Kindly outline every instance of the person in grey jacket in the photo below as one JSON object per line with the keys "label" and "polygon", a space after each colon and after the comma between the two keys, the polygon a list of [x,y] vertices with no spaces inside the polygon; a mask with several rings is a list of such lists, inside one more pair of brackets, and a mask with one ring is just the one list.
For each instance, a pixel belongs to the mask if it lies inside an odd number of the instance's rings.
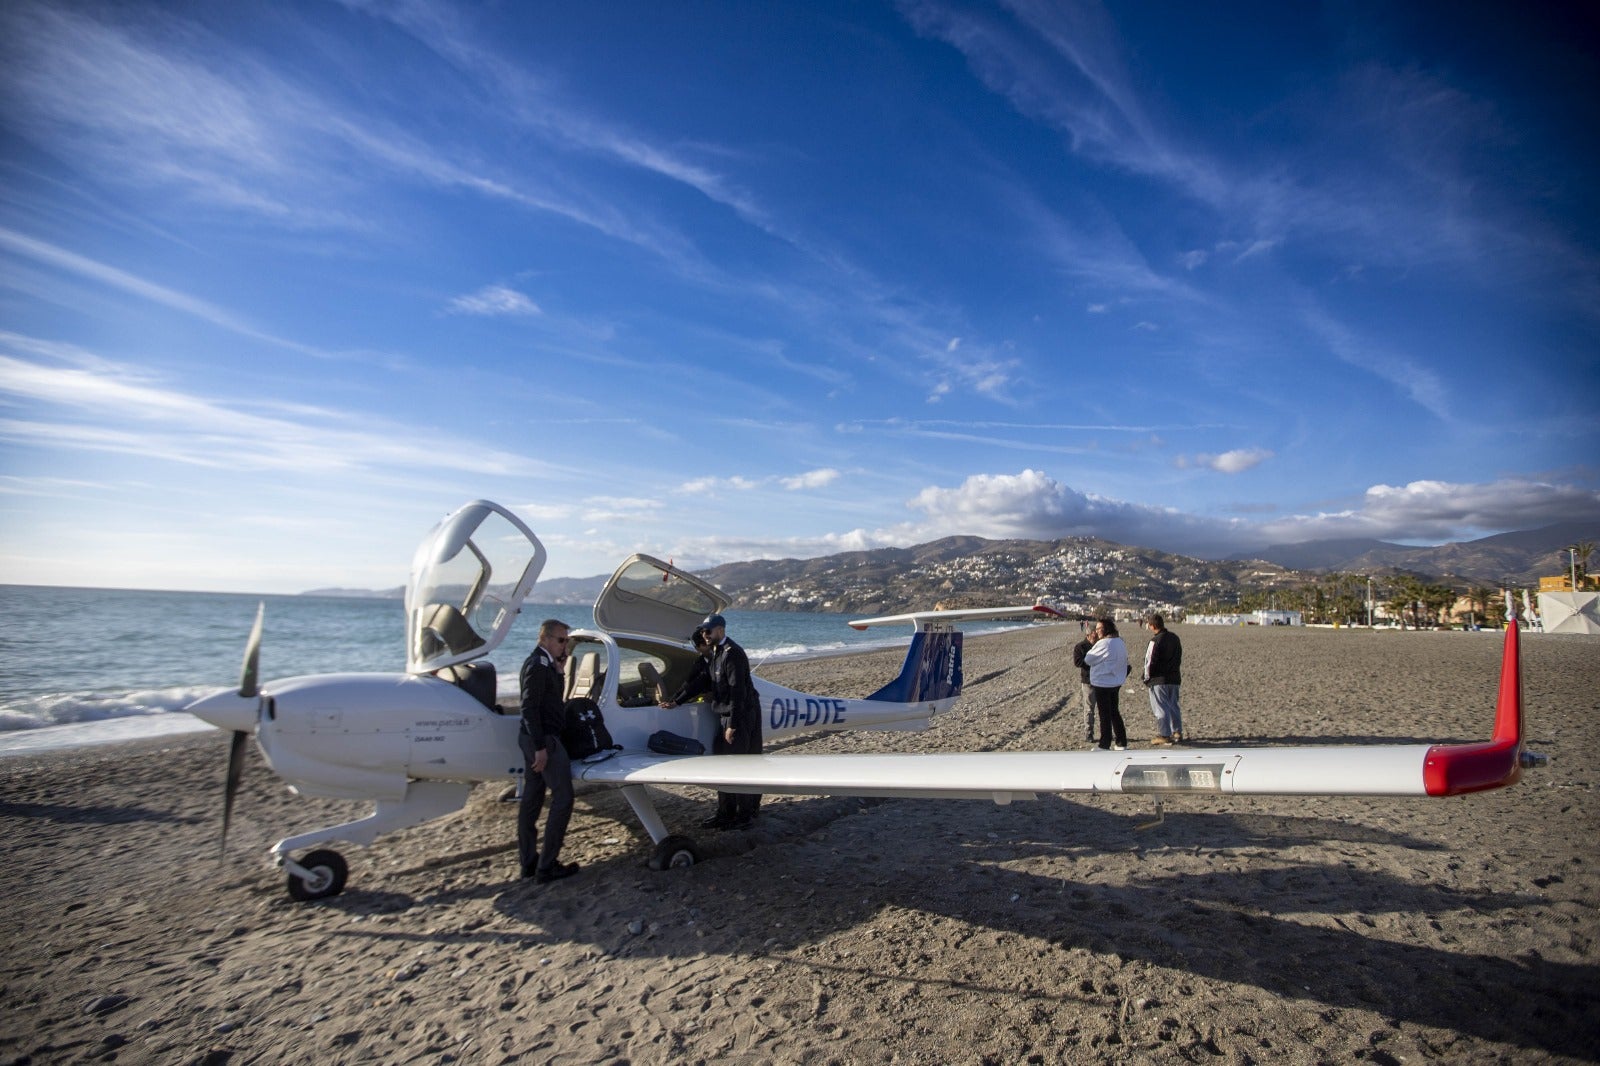
{"label": "person in grey jacket", "polygon": [[1179,700],[1182,652],[1180,639],[1165,627],[1163,615],[1152,612],[1145,621],[1153,636],[1146,650],[1143,680],[1148,689],[1150,705],[1156,722],[1157,735],[1150,741],[1154,744],[1182,743],[1183,729]]}

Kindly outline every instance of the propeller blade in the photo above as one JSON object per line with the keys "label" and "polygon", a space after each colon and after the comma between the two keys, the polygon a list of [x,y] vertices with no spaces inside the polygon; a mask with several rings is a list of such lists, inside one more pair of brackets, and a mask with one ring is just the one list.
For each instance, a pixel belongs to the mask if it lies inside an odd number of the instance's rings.
{"label": "propeller blade", "polygon": [[242,731],[234,731],[231,735],[231,741],[225,781],[224,816],[219,853],[219,858],[225,856],[226,839],[231,819],[231,813],[242,774],[244,750],[250,734]]}
{"label": "propeller blade", "polygon": [[258,614],[248,640],[241,676],[239,695],[248,698],[257,696],[259,692],[258,677],[260,647],[264,617],[264,600],[258,606]]}

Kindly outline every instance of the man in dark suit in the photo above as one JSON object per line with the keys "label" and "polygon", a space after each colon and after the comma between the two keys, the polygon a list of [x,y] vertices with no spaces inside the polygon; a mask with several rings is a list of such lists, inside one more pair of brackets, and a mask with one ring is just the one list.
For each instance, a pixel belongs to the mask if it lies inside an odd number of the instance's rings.
{"label": "man in dark suit", "polygon": [[[557,861],[574,804],[570,761],[559,737],[565,725],[563,665],[568,655],[569,627],[559,620],[549,619],[541,623],[537,645],[521,667],[520,680],[522,722],[518,741],[525,758],[525,777],[518,818],[518,845],[522,877],[543,884],[576,874],[579,864]],[[551,799],[542,850],[539,846],[538,822],[547,789]]]}

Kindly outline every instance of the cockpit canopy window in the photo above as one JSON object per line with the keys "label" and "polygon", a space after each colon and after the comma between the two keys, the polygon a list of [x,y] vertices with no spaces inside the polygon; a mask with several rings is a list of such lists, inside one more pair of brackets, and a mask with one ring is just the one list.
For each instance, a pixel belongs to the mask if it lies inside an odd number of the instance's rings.
{"label": "cockpit canopy window", "polygon": [[452,514],[426,537],[416,552],[407,593],[407,670],[413,673],[424,673],[483,656],[500,643],[544,565],[546,551],[529,529],[510,513],[488,501],[477,501]]}
{"label": "cockpit canopy window", "polygon": [[730,600],[713,586],[665,562],[643,554],[632,556],[615,572],[595,603],[594,614],[597,625],[608,632],[646,635],[679,642],[687,642],[694,629],[706,615],[726,610]]}

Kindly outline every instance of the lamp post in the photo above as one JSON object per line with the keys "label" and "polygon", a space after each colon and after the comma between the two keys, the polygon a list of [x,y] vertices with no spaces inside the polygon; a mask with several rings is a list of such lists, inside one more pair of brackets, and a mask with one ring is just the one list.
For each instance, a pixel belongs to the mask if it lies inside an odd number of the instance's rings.
{"label": "lamp post", "polygon": [[1372,577],[1368,574],[1367,581],[1367,594],[1366,598],[1367,618],[1367,623],[1369,630],[1373,625],[1373,613],[1374,609],[1372,585]]}
{"label": "lamp post", "polygon": [[1571,579],[1571,588],[1575,594],[1577,590],[1576,561],[1576,544],[1568,547]]}

